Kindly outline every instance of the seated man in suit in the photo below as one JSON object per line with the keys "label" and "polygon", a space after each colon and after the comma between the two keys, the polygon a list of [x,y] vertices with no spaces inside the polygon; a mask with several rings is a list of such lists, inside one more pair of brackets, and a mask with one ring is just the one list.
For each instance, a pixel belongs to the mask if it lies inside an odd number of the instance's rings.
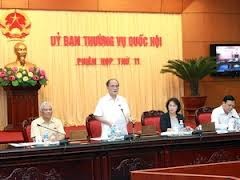
{"label": "seated man in suit", "polygon": [[65,137],[65,132],[61,121],[58,119],[54,117],[52,117],[52,106],[47,102],[43,102],[40,106],[40,114],[41,116],[33,121],[32,120],[31,127],[31,138],[33,138],[33,141],[40,141],[44,140],[49,141],[63,140]]}
{"label": "seated man in suit", "polygon": [[229,95],[228,95],[223,98],[223,100],[222,105],[216,108],[212,111],[211,117],[211,121],[214,122],[215,122],[215,127],[217,130],[222,129],[226,130],[227,129],[232,129],[232,127],[229,128],[229,124],[231,127],[232,125],[237,118],[239,118],[239,116],[235,109],[234,110],[235,104],[235,99],[233,96]]}
{"label": "seated man in suit", "polygon": [[104,96],[99,100],[94,113],[95,117],[101,122],[102,131],[101,138],[108,138],[111,134],[111,128],[115,127],[115,128],[119,130],[121,135],[127,135],[128,133],[127,129],[127,125],[130,119],[130,115],[128,103],[124,97],[118,95],[119,88],[119,84],[118,80],[114,79],[109,79],[106,83],[107,91],[108,89],[108,94]]}

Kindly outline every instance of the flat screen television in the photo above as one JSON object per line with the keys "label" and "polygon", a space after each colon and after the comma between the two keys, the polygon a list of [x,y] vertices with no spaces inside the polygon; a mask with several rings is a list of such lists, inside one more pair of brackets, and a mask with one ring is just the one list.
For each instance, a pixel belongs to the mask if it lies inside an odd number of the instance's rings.
{"label": "flat screen television", "polygon": [[216,71],[215,75],[234,76],[239,76],[240,74],[240,44],[211,44],[210,47],[210,56],[212,56],[216,57],[216,62],[217,64]]}

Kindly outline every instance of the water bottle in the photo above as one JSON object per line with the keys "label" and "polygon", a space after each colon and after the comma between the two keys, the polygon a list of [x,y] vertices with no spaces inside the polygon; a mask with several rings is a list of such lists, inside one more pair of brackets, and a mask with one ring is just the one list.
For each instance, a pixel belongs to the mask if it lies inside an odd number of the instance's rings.
{"label": "water bottle", "polygon": [[40,144],[44,141],[43,140],[41,136],[36,136],[35,138],[35,142],[39,144]]}
{"label": "water bottle", "polygon": [[183,120],[180,120],[179,125],[180,123],[180,130],[184,129],[184,125]]}
{"label": "water bottle", "polygon": [[115,137],[118,139],[122,136],[122,132],[120,128],[119,127],[115,129]]}
{"label": "water bottle", "polygon": [[44,145],[46,145],[47,146],[49,141],[47,140],[49,140],[48,131],[45,131],[44,136],[43,134],[43,139]]}
{"label": "water bottle", "polygon": [[236,131],[239,132],[240,130],[240,118],[237,118],[236,121]]}
{"label": "water bottle", "polygon": [[183,120],[180,120],[179,123],[178,135],[182,136],[183,134],[184,136],[184,129],[185,131],[184,126]]}
{"label": "water bottle", "polygon": [[116,126],[114,125],[112,125],[110,135],[110,140],[114,141],[116,136]]}
{"label": "water bottle", "polygon": [[228,125],[228,131],[235,131],[236,129],[236,118],[233,117],[229,120]]}

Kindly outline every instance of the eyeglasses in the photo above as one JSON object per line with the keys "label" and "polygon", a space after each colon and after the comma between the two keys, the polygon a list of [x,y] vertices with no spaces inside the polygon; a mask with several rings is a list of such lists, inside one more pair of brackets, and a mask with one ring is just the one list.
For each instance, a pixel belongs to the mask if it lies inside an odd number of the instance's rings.
{"label": "eyeglasses", "polygon": [[43,107],[42,111],[52,111],[52,108],[44,109]]}
{"label": "eyeglasses", "polygon": [[119,88],[119,85],[110,85],[110,87],[114,87]]}

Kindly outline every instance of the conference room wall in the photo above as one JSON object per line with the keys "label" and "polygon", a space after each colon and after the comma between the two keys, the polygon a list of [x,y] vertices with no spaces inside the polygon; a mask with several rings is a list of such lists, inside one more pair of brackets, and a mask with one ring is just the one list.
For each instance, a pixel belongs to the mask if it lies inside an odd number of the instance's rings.
{"label": "conference room wall", "polygon": [[[201,56],[209,56],[209,44],[214,43],[240,43],[240,7],[240,1],[236,0],[195,0],[184,10],[182,15],[183,41],[183,54],[184,58],[189,58]],[[206,105],[211,106],[217,106],[221,103],[223,96],[227,94],[231,94],[235,96],[238,101],[236,105],[237,110],[240,111],[240,96],[239,91],[240,87],[239,78],[223,77],[213,77],[209,76],[202,81],[200,85],[200,94],[208,96],[207,103]],[[190,94],[187,82],[184,87],[184,94],[188,95]]]}
{"label": "conference room wall", "polygon": [[[126,97],[129,103],[133,119],[140,120],[141,113],[146,110],[159,109],[165,110],[165,104],[168,98],[173,96],[180,97],[183,95],[183,82],[174,76],[167,74],[161,74],[160,70],[168,59],[182,58],[182,48],[181,15],[177,14],[135,13],[93,12],[61,11],[23,10],[32,23],[30,34],[24,40],[28,48],[28,52],[27,59],[31,62],[46,70],[49,81],[47,86],[41,88],[39,95],[39,102],[46,100],[53,104],[54,115],[62,119],[65,125],[84,125],[86,116],[94,111],[98,99],[107,93],[105,85],[106,80],[110,78],[117,78],[120,83],[120,94]],[[83,36],[97,36],[100,34],[106,36],[122,36],[127,38],[134,35],[138,37],[142,34],[148,38],[157,35],[162,37],[162,46],[157,47],[148,45],[143,47],[135,46],[130,46],[128,42],[126,47],[117,46],[116,40],[114,46],[88,46],[84,43]],[[0,33],[0,68],[16,59],[13,48],[16,41],[11,41]],[[72,35],[81,37],[81,46],[65,46],[62,39],[59,46],[51,46],[51,41],[50,37],[58,36],[57,31],[63,40],[63,36],[68,37]],[[0,87],[0,128],[2,129],[6,124],[6,93]],[[89,56],[98,58],[97,65],[76,65],[76,59],[89,57]],[[114,58],[114,64],[110,65],[101,65],[99,59],[103,57],[110,57]],[[130,65],[119,65],[117,61],[118,57],[130,57]],[[135,65],[133,61],[135,57],[140,58],[140,65]],[[1,10],[0,16],[13,11]]]}
{"label": "conference room wall", "polygon": [[[134,0],[130,1],[126,0],[117,0],[113,1],[105,0],[87,0],[89,1],[81,0],[50,0],[16,0],[12,1],[4,0],[0,0],[0,8],[16,8],[23,9],[46,10],[62,10],[85,11],[104,11],[135,12],[141,12],[160,13],[158,12],[167,13],[181,13],[182,11],[192,0],[171,0],[171,2],[166,0]],[[7,121],[6,112],[7,112],[6,105],[6,99],[0,102],[1,109],[0,114],[1,121],[0,122],[0,129],[6,126]],[[142,111],[150,109],[155,107],[146,106],[140,109],[133,105],[134,109],[133,118],[140,120],[139,119]],[[175,87],[179,85],[179,81],[170,92],[169,90],[167,94],[173,94],[172,92],[178,89],[177,93],[174,93],[174,96],[179,96],[179,94],[183,94],[183,89]],[[73,124],[79,125],[79,120],[81,122],[80,124],[84,124],[84,118],[87,113],[79,112],[76,114],[82,113],[81,118],[74,119],[75,123]],[[65,124],[66,119],[61,114],[65,112],[59,112],[60,110],[54,103],[55,109],[54,114],[59,117],[63,119]],[[149,101],[158,101],[158,103],[162,104],[155,98],[149,96],[146,98]],[[0,90],[0,96],[3,100],[5,96],[4,91]],[[44,99],[45,97],[41,89],[40,96],[40,101]],[[161,108],[155,104],[156,108],[154,109],[164,109],[163,104]],[[152,92],[163,91],[160,89],[156,88]],[[161,98],[161,102],[166,101],[164,100],[169,97],[166,96],[163,98]],[[12,48],[7,48],[7,51],[10,52]],[[175,77],[168,77],[174,81]],[[50,93],[44,93],[48,96]],[[50,98],[49,101],[55,101]],[[149,82],[148,80],[148,84],[143,86],[148,86]],[[93,110],[89,111],[90,114]],[[154,71],[158,71],[156,68]],[[137,104],[138,107],[141,104]],[[6,55],[6,51],[4,54]],[[132,98],[131,96],[130,102]]]}
{"label": "conference room wall", "polygon": [[[132,1],[124,0],[87,0],[89,1],[81,0],[74,0],[70,1],[66,0],[17,0],[13,1],[5,0],[0,0],[0,8],[12,8],[35,9],[58,10],[64,9],[69,10],[92,11],[116,11],[139,12],[153,12],[182,13],[183,43],[183,56],[186,58],[197,57],[203,55],[209,55],[209,44],[214,43],[239,43],[240,39],[239,28],[240,30],[239,19],[240,14],[239,12],[239,0],[130,0]],[[238,90],[240,85],[239,82],[239,78],[223,78],[207,77],[200,83],[200,91],[202,95],[208,95],[207,105],[212,106],[217,106],[221,101],[224,94],[232,94],[239,99]],[[189,96],[188,84],[185,83],[184,94]],[[237,103],[237,109],[240,110],[240,103]]]}

